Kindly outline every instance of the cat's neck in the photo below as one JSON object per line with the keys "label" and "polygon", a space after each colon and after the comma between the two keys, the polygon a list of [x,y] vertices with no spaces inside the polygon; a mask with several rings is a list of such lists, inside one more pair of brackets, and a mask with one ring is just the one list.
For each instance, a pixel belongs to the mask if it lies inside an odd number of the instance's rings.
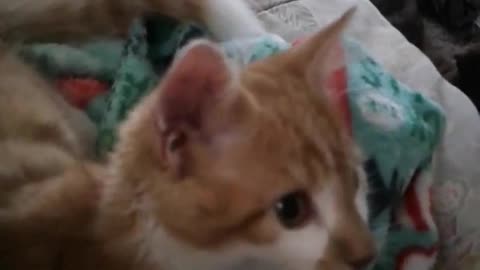
{"label": "cat's neck", "polygon": [[101,241],[107,249],[107,255],[115,261],[122,261],[122,269],[149,269],[174,270],[195,269],[199,270],[224,269],[231,265],[233,258],[239,254],[246,252],[242,249],[221,249],[213,250],[196,246],[183,241],[170,230],[160,223],[153,206],[153,199],[141,191],[142,189],[127,181],[122,182],[112,179],[111,186],[105,190],[100,217],[102,219],[99,225]]}
{"label": "cat's neck", "polygon": [[[104,247],[108,257],[103,259],[112,260],[114,264],[120,260],[123,261],[122,269],[166,269],[170,270],[177,269],[197,269],[197,267],[184,267],[176,264],[180,257],[186,258],[185,250],[179,242],[156,221],[150,208],[147,196],[142,192],[142,188],[129,181],[122,181],[114,177],[110,177],[108,181],[111,181],[102,192],[103,196],[100,206],[99,221],[97,224],[97,236]],[[113,263],[106,262],[108,265]]]}

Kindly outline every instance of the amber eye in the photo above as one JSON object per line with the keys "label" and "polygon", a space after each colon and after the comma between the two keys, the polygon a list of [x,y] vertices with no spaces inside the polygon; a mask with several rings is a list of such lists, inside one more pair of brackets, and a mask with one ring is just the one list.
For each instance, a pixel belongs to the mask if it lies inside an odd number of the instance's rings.
{"label": "amber eye", "polygon": [[285,228],[290,229],[295,229],[301,227],[306,224],[308,220],[312,215],[312,211],[311,202],[308,196],[305,192],[294,192],[286,195],[276,202],[275,207],[275,211],[276,215],[280,222]]}

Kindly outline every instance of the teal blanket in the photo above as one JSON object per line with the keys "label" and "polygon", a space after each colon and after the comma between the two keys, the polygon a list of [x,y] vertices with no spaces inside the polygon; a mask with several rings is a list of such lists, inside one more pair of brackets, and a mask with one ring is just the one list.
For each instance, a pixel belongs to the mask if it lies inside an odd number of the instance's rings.
{"label": "teal blanket", "polygon": [[[430,199],[431,173],[433,154],[441,139],[445,124],[445,117],[437,104],[396,80],[387,72],[356,43],[345,39],[343,51],[347,64],[336,80],[346,87],[338,91],[345,91],[346,117],[354,138],[366,156],[365,168],[368,175],[370,190],[368,197],[370,210],[369,223],[377,241],[379,256],[371,268],[375,270],[427,270],[433,267],[437,252],[438,236],[430,209]],[[96,94],[82,106],[99,128],[97,144],[98,155],[102,156],[109,152],[115,144],[117,127],[137,101],[155,85],[168,67],[177,50],[193,38],[207,34],[196,26],[178,24],[165,18],[134,22],[128,40],[112,40],[95,42],[76,47],[58,44],[36,44],[24,47],[19,53],[38,68],[44,75],[58,82],[67,95],[84,95],[92,91]],[[233,41],[222,44],[228,56],[234,58],[239,62],[245,64],[287,49],[291,46],[274,34],[253,39]]]}

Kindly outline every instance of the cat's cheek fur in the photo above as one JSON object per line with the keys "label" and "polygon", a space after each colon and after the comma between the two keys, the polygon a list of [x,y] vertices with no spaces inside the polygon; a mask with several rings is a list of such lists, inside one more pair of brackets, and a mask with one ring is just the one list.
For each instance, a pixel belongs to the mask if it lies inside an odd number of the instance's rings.
{"label": "cat's cheek fur", "polygon": [[[330,190],[327,189],[313,195],[314,207],[318,209],[328,207],[327,216],[314,218],[306,227],[293,230],[281,229],[273,242],[261,245],[253,244],[247,241],[240,240],[234,243],[226,243],[225,247],[212,251],[196,248],[188,243],[182,241],[170,232],[164,229],[152,218],[145,223],[144,235],[148,235],[149,240],[144,242],[140,256],[147,259],[148,263],[155,265],[160,264],[167,269],[175,270],[190,269],[204,270],[217,269],[234,270],[238,269],[261,270],[267,269],[288,270],[314,270],[319,261],[323,260],[326,256],[329,237],[326,228],[327,224],[321,220],[336,220],[334,203]],[[185,258],[180,261],[176,258]]]}
{"label": "cat's cheek fur", "polygon": [[317,265],[318,261],[325,257],[328,241],[328,235],[327,231],[323,226],[323,225],[317,222],[312,222],[307,226],[298,230],[285,231],[279,238],[279,239],[275,244],[276,256],[283,259],[284,267],[278,269],[315,269],[315,265]]}
{"label": "cat's cheek fur", "polygon": [[[318,224],[313,223],[299,230],[284,231],[280,233],[276,241],[270,244],[261,245],[257,245],[241,242],[232,244],[218,250],[212,251],[205,249],[194,248],[187,244],[182,242],[163,229],[152,222],[149,230],[150,241],[146,242],[144,247],[142,256],[146,256],[147,260],[153,265],[161,263],[162,267],[173,270],[193,269],[200,270],[220,269],[231,270],[241,269],[258,270],[270,269],[285,270],[294,270],[298,269],[307,270],[314,270],[315,266],[322,257],[326,250],[328,238],[326,230]],[[185,258],[180,260],[177,258]]]}

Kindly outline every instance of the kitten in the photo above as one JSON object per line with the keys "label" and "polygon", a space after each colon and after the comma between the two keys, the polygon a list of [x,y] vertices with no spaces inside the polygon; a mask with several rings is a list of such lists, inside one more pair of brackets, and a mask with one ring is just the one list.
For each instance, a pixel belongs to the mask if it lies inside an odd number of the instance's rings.
{"label": "kitten", "polygon": [[334,104],[327,94],[327,79],[341,63],[334,57],[341,34],[352,14],[352,9],[340,19],[301,45],[286,52],[254,63],[242,70],[234,68],[215,44],[202,40],[193,42],[179,54],[163,81],[132,112],[120,130],[120,139],[109,162],[103,166],[81,163],[69,167],[63,175],[24,188],[11,202],[11,208],[0,212],[0,234],[3,263],[15,270],[30,269],[160,269],[164,270],[251,269],[299,270],[358,269],[368,264],[375,254],[374,242],[365,222],[367,213],[365,198],[367,184],[351,137]]}

